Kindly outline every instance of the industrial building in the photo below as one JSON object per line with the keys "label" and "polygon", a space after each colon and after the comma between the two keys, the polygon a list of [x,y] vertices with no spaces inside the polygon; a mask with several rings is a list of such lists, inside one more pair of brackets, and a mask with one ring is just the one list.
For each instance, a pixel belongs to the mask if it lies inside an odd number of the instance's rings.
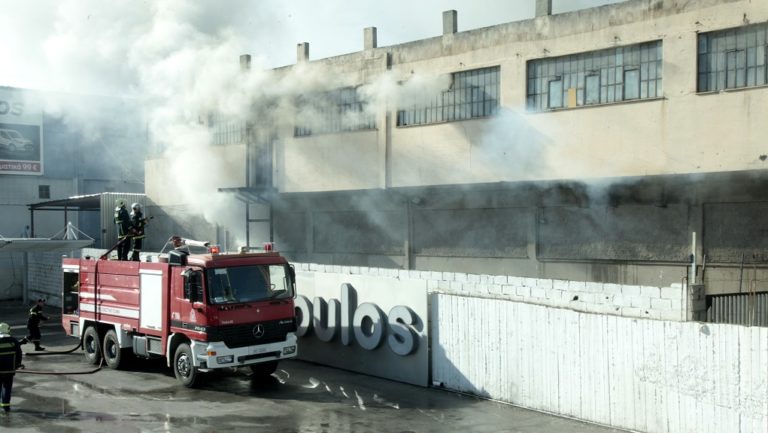
{"label": "industrial building", "polygon": [[[691,2],[635,0],[551,16],[551,1],[539,0],[533,19],[459,32],[460,13],[445,11],[442,36],[379,48],[376,28],[363,29],[362,51],[325,59],[310,59],[308,42],[297,45],[297,64],[273,70],[277,80],[297,82],[289,116],[260,112],[247,122],[219,122],[211,115],[208,120],[218,150],[237,175],[221,188],[249,204],[245,219],[250,244],[271,236],[284,252],[303,262],[510,275],[661,286],[690,278],[689,266],[695,260],[697,281],[711,294],[764,291],[766,257],[767,159],[765,112],[768,102],[766,55],[768,4],[739,0],[706,0]],[[174,204],[174,190],[165,188],[163,159],[147,161],[147,193],[158,205]]]}

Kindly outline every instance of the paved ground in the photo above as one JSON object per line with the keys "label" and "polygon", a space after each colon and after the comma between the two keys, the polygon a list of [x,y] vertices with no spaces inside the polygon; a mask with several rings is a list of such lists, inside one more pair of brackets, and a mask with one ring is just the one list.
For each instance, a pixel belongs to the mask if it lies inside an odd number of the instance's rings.
{"label": "paved ground", "polygon": [[[616,433],[620,431],[595,426],[444,391],[421,388],[298,361],[284,362],[270,379],[260,381],[252,380],[246,370],[230,371],[209,376],[201,388],[190,390],[179,385],[164,362],[135,360],[123,371],[105,369],[88,375],[47,375],[17,374],[14,385],[13,410],[9,416],[0,416],[0,431],[25,432],[110,432],[285,432],[435,432]],[[79,350],[69,355],[25,356],[26,370],[68,372],[89,370]],[[11,323],[14,335],[20,338],[25,334],[26,307],[17,302],[2,302],[0,306],[0,321]],[[54,317],[42,327],[44,345],[50,350],[62,350],[76,345],[76,341],[63,335],[58,317]]]}

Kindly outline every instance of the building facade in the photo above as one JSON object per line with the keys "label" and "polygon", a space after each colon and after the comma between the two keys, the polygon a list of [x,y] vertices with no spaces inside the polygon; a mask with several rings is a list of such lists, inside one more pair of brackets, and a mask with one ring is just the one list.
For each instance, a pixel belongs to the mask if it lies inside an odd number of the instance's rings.
{"label": "building facade", "polygon": [[[271,105],[270,113],[227,129],[208,119],[216,134],[230,134],[218,148],[238,175],[221,187],[236,187],[248,215],[242,223],[252,233],[271,238],[294,260],[317,263],[492,274],[659,286],[688,281],[705,284],[708,294],[764,291],[768,223],[764,217],[768,204],[768,124],[762,121],[768,107],[768,3],[743,0],[705,0],[683,3],[671,0],[635,0],[551,16],[551,1],[538,1],[536,18],[459,32],[457,11],[444,12],[442,36],[386,47],[377,47],[375,28],[364,29],[362,52],[309,61],[309,44],[298,44],[297,64],[272,71],[278,83],[295,83],[294,93]],[[147,161],[147,194],[158,204],[173,203],[172,191],[153,191],[151,185],[161,185],[163,159]]]}

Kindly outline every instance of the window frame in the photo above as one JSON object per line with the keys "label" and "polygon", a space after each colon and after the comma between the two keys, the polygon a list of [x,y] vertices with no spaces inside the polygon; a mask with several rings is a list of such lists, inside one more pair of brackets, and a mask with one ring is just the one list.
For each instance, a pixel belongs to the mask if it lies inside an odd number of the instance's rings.
{"label": "window frame", "polygon": [[768,23],[763,22],[736,27],[700,33],[697,40],[697,84],[696,88],[698,93],[702,93],[759,87],[768,85]]}
{"label": "window frame", "polygon": [[[571,108],[609,104],[630,101],[658,99],[663,96],[663,40],[659,39],[630,45],[529,60],[526,66],[526,107],[529,112],[543,112],[565,108]],[[559,99],[551,97],[549,83],[559,77],[563,79],[563,107],[556,105]],[[638,70],[637,89],[633,79],[631,83],[625,83],[626,77]],[[566,98],[569,92],[576,92],[575,106],[569,106],[575,102]],[[633,86],[632,93],[626,86]]]}
{"label": "window frame", "polygon": [[424,100],[410,107],[397,109],[396,127],[404,127],[435,124],[466,120],[492,117],[498,112],[500,105],[501,66],[491,66],[475,69],[451,73],[449,87],[436,94],[426,96]]}
{"label": "window frame", "polygon": [[[298,107],[294,127],[294,138],[323,134],[331,134],[367,130],[373,130],[377,129],[375,113],[366,113],[366,101],[360,98],[358,90],[360,86],[347,86],[313,94],[306,98],[298,97],[294,103]],[[309,126],[301,123],[301,108],[305,106],[316,111],[323,120],[318,124]],[[356,116],[360,119],[354,123],[344,120],[349,116]]]}

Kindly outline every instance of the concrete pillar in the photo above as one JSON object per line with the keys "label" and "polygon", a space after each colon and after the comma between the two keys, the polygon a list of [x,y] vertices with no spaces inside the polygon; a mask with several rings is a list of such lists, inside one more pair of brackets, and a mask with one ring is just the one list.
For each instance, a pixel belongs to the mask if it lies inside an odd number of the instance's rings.
{"label": "concrete pillar", "polygon": [[244,54],[240,56],[240,65],[241,71],[246,71],[250,70],[251,64],[251,55],[247,54]]}
{"label": "concrete pillar", "polygon": [[307,42],[302,42],[304,43],[299,43],[297,46],[297,63],[307,62],[309,59],[309,43]]}
{"label": "concrete pillar", "polygon": [[547,16],[552,14],[552,0],[536,0],[536,9],[535,13],[536,17],[543,16]]}
{"label": "concrete pillar", "polygon": [[443,35],[447,35],[457,33],[457,10],[449,10],[443,12]]}
{"label": "concrete pillar", "polygon": [[704,285],[686,284],[683,288],[686,305],[685,312],[686,316],[682,320],[693,321],[706,321],[706,315],[707,311],[706,300],[705,287]]}
{"label": "concrete pillar", "polygon": [[364,29],[364,49],[369,50],[377,47],[377,31],[376,27],[369,27]]}

